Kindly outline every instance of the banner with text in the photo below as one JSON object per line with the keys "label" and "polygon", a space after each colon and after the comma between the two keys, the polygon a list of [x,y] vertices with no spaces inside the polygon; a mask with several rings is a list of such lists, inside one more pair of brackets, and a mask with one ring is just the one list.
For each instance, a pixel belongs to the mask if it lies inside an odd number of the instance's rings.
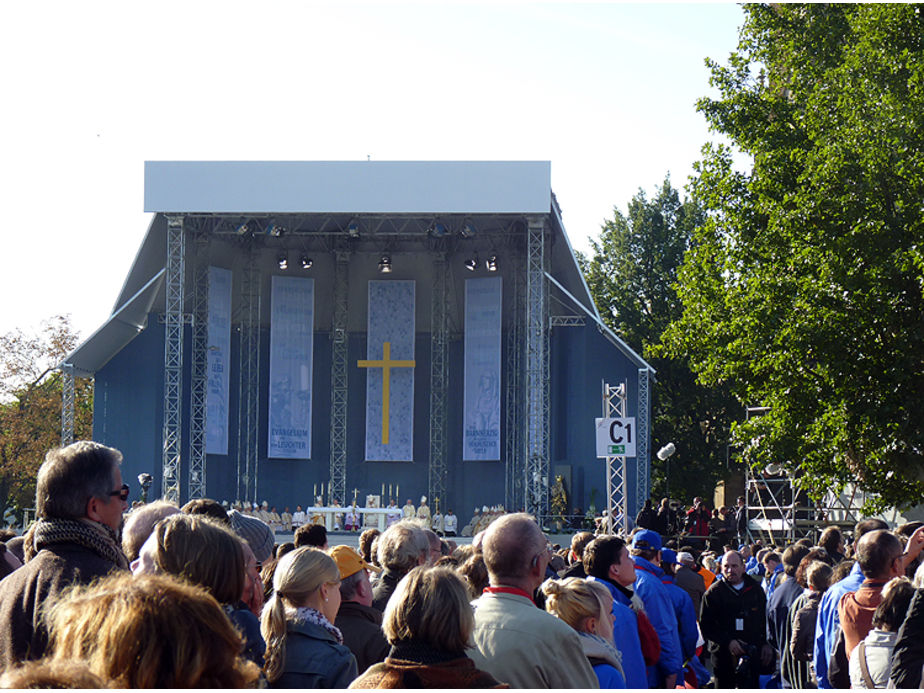
{"label": "banner with text", "polygon": [[208,340],[207,364],[206,415],[205,437],[206,453],[228,455],[229,395],[231,328],[232,271],[211,265],[208,269],[208,316],[207,320]]}
{"label": "banner with text", "polygon": [[414,370],[415,362],[415,281],[369,281],[368,294],[368,314],[367,359],[359,361],[357,365],[365,370],[367,379],[365,459],[379,461],[413,461]]}
{"label": "banner with text", "polygon": [[311,459],[311,414],[314,322],[314,280],[309,278],[272,276],[269,387],[269,425],[268,458]]}
{"label": "banner with text", "polygon": [[464,427],[463,460],[478,461],[500,461],[501,357],[502,277],[466,279],[465,286],[464,383]]}

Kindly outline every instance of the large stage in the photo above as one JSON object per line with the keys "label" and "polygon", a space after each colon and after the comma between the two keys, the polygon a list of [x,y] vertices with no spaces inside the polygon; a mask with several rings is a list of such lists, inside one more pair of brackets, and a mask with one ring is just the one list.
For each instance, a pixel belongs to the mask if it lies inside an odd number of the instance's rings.
{"label": "large stage", "polygon": [[125,479],[146,471],[156,478],[152,494],[183,501],[197,497],[270,503],[278,508],[313,505],[315,489],[323,489],[324,503],[375,494],[418,503],[422,495],[463,517],[484,504],[551,516],[550,489],[561,476],[569,508],[607,507],[605,463],[595,457],[594,418],[602,415],[604,385],[624,385],[624,415],[637,418],[637,457],[627,459],[622,488],[632,517],[648,495],[651,367],[602,323],[573,254],[550,183],[549,162],[147,162],[144,207],[154,217],[108,321],[64,361],[66,377],[95,377],[94,438],[123,450]]}

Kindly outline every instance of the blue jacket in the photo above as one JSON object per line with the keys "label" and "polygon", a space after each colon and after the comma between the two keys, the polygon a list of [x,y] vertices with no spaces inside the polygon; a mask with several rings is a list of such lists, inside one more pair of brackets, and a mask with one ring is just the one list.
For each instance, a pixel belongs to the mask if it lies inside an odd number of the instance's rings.
{"label": "blue jacket", "polygon": [[775,569],[773,575],[765,575],[761,584],[765,591],[768,601],[773,594],[784,570],[782,564],[778,564]]}
{"label": "blue jacket", "polygon": [[858,590],[864,579],[859,563],[855,563],[849,575],[831,586],[823,595],[819,606],[816,624],[813,658],[819,688],[832,688],[827,676],[828,668],[828,661],[835,645],[840,628],[838,606],[841,597],[848,592]]}
{"label": "blue jacket", "polygon": [[638,632],[638,623],[636,614],[628,605],[628,600],[624,594],[609,582],[592,577],[587,577],[591,581],[597,581],[609,590],[614,599],[612,611],[615,617],[614,626],[614,643],[616,647],[622,654],[622,665],[626,676],[625,687],[632,689],[648,688],[648,680]]}
{"label": "blue jacket", "polygon": [[657,664],[648,671],[649,687],[663,687],[664,679],[672,673],[682,677],[682,667],[683,661],[676,615],[666,587],[662,581],[666,574],[659,567],[639,556],[632,556],[636,569],[635,593],[641,598],[645,606],[645,611],[659,637],[661,648],[661,653]]}
{"label": "blue jacket", "polygon": [[665,575],[664,584],[667,589],[674,611],[677,620],[682,657],[685,662],[695,655],[696,647],[699,634],[696,615],[691,596],[684,590],[675,584],[671,576]]}
{"label": "blue jacket", "polygon": [[269,686],[273,688],[327,688],[346,689],[358,675],[355,657],[347,647],[338,643],[331,633],[319,625],[289,620],[286,625],[287,629],[285,644],[285,660],[281,676]]}

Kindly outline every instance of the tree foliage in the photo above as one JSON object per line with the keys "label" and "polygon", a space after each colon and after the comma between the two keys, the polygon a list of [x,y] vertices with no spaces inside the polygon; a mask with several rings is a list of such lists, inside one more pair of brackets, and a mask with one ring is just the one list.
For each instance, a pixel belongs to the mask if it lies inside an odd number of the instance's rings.
{"label": "tree foliage", "polygon": [[784,463],[815,497],[853,481],[879,496],[878,503],[905,506],[918,502],[924,489],[924,304],[924,204],[924,13],[920,6],[889,4],[772,5],[746,5],[739,45],[725,66],[711,62],[712,82],[721,96],[698,103],[713,129],[724,134],[754,162],[749,172],[736,171],[730,149],[707,145],[691,190],[708,212],[679,273],[683,315],[665,332],[666,353],[688,355],[703,384],[726,384],[744,403],[770,407],[768,415],[735,426],[733,436],[750,464]]}
{"label": "tree foliage", "polygon": [[704,217],[694,201],[682,201],[667,177],[650,201],[642,190],[629,202],[627,216],[615,209],[613,218],[605,222],[598,240],[592,242],[592,256],[582,262],[588,285],[606,323],[657,370],[657,384],[652,390],[653,443],[655,451],[668,442],[675,443],[677,454],[666,464],[653,459],[652,492],[657,497],[669,494],[687,500],[696,495],[711,495],[717,481],[726,472],[726,445],[733,401],[722,389],[698,384],[685,359],[659,356],[652,350],[671,321],[680,318],[682,309],[675,287],[678,269],[689,246],[693,231]]}
{"label": "tree foliage", "polygon": [[[43,323],[39,335],[28,335],[17,329],[0,337],[0,513],[8,507],[24,508],[33,506],[37,472],[46,452],[60,444],[62,388],[61,374],[53,369],[78,343],[78,335],[73,331],[68,317],[58,316]],[[92,383],[78,378],[75,384],[75,438],[91,437],[92,417]]]}

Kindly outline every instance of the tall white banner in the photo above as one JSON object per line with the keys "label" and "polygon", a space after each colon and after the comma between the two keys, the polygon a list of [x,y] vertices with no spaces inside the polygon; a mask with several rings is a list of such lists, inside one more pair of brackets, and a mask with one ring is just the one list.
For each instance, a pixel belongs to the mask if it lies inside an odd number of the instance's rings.
{"label": "tall white banner", "polygon": [[359,361],[357,365],[367,371],[365,459],[377,461],[413,461],[413,434],[415,343],[415,281],[396,280],[392,281],[369,281],[369,292],[367,343],[367,359]]}
{"label": "tall white banner", "polygon": [[500,461],[501,348],[502,277],[466,279],[465,286],[464,383],[464,423],[463,460],[480,461]]}
{"label": "tall white banner", "polygon": [[311,459],[311,414],[314,322],[314,280],[309,278],[273,276],[271,309],[268,438],[268,458]]}
{"label": "tall white banner", "polygon": [[228,455],[229,392],[229,372],[231,337],[231,316],[232,272],[226,269],[210,266],[208,270],[208,336],[205,447],[206,453]]}

